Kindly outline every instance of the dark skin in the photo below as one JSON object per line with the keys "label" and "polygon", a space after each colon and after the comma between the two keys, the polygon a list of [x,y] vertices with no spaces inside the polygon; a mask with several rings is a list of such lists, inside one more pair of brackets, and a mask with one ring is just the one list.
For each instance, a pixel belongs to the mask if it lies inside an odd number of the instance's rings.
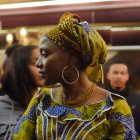
{"label": "dark skin", "polygon": [[[64,94],[64,99],[66,102],[69,101],[75,100],[80,97],[85,95],[91,86],[92,84],[91,80],[90,82],[84,71],[80,70],[79,67],[78,61],[74,54],[68,52],[59,47],[58,47],[53,44],[47,39],[46,40],[41,42],[40,51],[41,55],[36,65],[41,69],[40,71],[41,77],[42,77],[44,81],[46,86],[51,85],[57,83],[61,83],[63,88]],[[62,78],[62,71],[65,66],[75,66],[77,69],[79,73],[79,76],[78,81],[77,81],[73,84],[67,84]],[[82,104],[83,105],[93,104],[102,100],[111,94],[109,92],[103,89],[98,87],[95,85],[93,92],[90,97],[85,100]],[[74,80],[77,75],[78,74],[70,69],[69,68],[67,76],[65,77],[69,80],[74,81]]]}

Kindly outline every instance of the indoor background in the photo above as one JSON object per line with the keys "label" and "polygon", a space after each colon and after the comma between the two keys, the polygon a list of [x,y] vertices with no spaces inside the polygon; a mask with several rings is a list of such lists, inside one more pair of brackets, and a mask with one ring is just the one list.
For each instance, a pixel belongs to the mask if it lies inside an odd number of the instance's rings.
{"label": "indoor background", "polygon": [[76,13],[80,15],[83,21],[85,20],[89,22],[103,37],[107,44],[108,53],[106,61],[104,65],[104,70],[106,74],[106,72],[108,65],[113,59],[117,58],[121,58],[127,61],[130,68],[130,77],[131,75],[130,83],[133,88],[140,92],[140,85],[139,87],[140,79],[140,62],[139,64],[140,56],[140,1],[138,0],[88,0],[84,1],[77,0],[68,2],[67,0],[58,0],[54,1],[50,0],[49,1],[43,0],[0,0],[0,64],[2,63],[3,59],[4,50],[12,44],[17,42],[25,45],[29,44],[33,44],[38,45],[39,39],[46,32],[55,27],[61,15],[65,12],[69,12]]}

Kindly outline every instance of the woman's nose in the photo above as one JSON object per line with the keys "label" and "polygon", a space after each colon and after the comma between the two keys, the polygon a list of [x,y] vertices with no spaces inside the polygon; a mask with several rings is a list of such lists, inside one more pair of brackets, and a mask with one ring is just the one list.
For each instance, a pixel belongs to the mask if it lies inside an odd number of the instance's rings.
{"label": "woman's nose", "polygon": [[42,68],[43,67],[43,63],[41,62],[40,58],[39,58],[35,65],[37,66],[35,67]]}

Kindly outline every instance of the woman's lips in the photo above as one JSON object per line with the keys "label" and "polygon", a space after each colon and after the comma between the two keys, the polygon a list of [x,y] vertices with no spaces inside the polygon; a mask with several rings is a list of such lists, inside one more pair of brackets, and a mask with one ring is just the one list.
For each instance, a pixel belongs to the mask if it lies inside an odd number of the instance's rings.
{"label": "woman's lips", "polygon": [[39,71],[41,78],[46,78],[46,72],[43,71]]}

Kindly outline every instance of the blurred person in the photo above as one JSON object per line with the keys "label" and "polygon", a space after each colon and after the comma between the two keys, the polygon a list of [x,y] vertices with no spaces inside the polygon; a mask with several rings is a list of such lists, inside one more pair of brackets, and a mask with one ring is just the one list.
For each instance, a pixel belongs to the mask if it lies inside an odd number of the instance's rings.
{"label": "blurred person", "polygon": [[23,45],[16,43],[12,45],[5,50],[5,53],[3,62],[2,66],[4,70],[4,68],[6,63],[7,58],[11,57],[10,56],[14,51],[15,50],[18,48],[23,47]]}
{"label": "blurred person", "polygon": [[35,66],[36,62],[38,59],[40,54],[39,49],[38,47],[29,45],[30,46],[26,46],[10,48],[6,52],[7,57],[5,60],[4,67],[3,65],[4,71],[2,77],[2,84],[3,96],[0,96],[0,139],[5,139],[7,140],[10,135],[13,128],[16,123],[23,113],[24,111],[27,107],[31,99],[37,90],[37,86],[42,86],[43,83],[41,78],[39,74],[39,70],[40,69]]}
{"label": "blurred person", "polygon": [[3,57],[3,61],[2,62],[0,72],[1,70],[0,74],[1,72],[0,81],[0,90],[1,88],[0,97],[3,93],[1,82],[1,79],[4,69],[6,62],[10,55],[12,54],[14,50],[20,47],[23,47],[23,45],[15,43],[15,44],[12,45],[6,49]]}
{"label": "blurred person", "polygon": [[131,108],[134,119],[136,130],[140,136],[140,118],[139,120],[140,114],[140,95],[133,90],[128,84],[129,78],[130,77],[128,67],[126,62],[120,59],[118,59],[113,61],[112,62],[109,66],[107,74],[107,78],[108,82],[106,88],[108,90],[114,93],[116,93],[124,97],[127,101]]}
{"label": "blurred person", "polygon": [[[65,13],[61,18],[57,27],[41,38],[40,45],[40,51],[41,55],[36,65],[40,68],[40,74],[46,86],[52,85],[60,82],[62,86],[61,90],[54,91],[53,88],[49,90],[43,89],[32,99],[27,109],[13,130],[13,135],[12,140],[23,140],[21,139],[31,140],[35,139],[40,140],[50,140],[55,139],[64,140],[99,140],[103,139],[122,140],[139,139],[135,131],[132,114],[128,104],[122,97],[111,93],[97,86],[96,83],[100,82],[102,78],[101,65],[105,60],[107,51],[105,42],[98,33],[98,32],[92,29],[87,22],[81,22],[80,17],[77,15],[69,13]],[[95,72],[91,82],[86,75],[90,76],[91,70]],[[59,94],[59,100],[54,98],[53,94]],[[88,71],[85,70],[89,67]]]}

